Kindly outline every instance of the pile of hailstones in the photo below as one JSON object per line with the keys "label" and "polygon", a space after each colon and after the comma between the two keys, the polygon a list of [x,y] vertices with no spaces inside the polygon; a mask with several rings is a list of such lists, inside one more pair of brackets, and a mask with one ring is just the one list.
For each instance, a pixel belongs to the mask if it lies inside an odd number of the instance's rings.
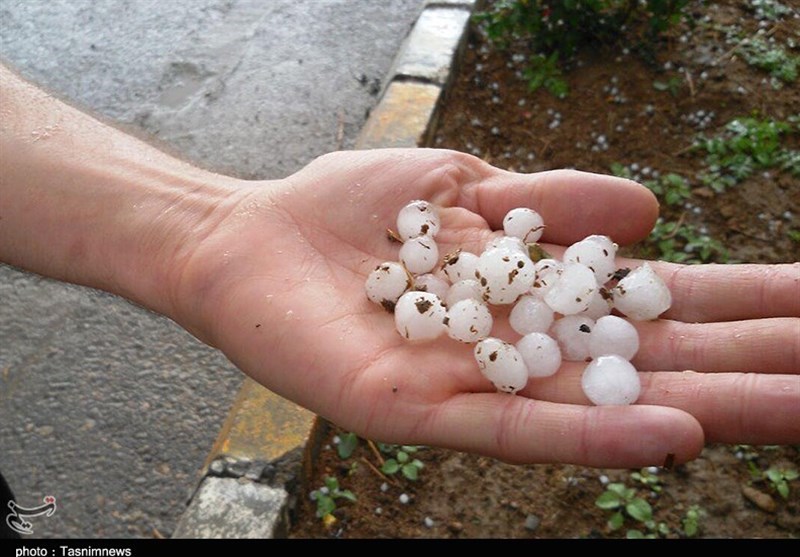
{"label": "pile of hailstones", "polygon": [[[655,319],[672,304],[669,289],[647,263],[631,271],[615,269],[616,244],[606,236],[592,235],[566,248],[562,262],[549,257],[531,259],[531,254],[542,254],[537,243],[545,227],[542,217],[528,208],[512,209],[503,220],[504,235],[489,243],[480,255],[460,250],[440,258],[435,238],[442,225],[435,206],[426,201],[413,201],[399,212],[396,233],[403,241],[398,262],[382,262],[366,279],[367,298],[393,312],[398,333],[410,341],[433,340],[445,333],[462,343],[475,343],[474,354],[481,372],[501,392],[515,393],[524,388],[529,378],[549,377],[557,372],[563,360],[589,362],[582,376],[582,388],[589,400],[598,405],[632,404],[640,394],[640,380],[631,360],[640,347],[637,330],[629,321],[611,314],[613,308],[633,321]],[[491,336],[494,321],[489,305],[513,305],[508,318],[510,327],[522,337],[514,345]],[[439,265],[444,276],[434,273]]]}

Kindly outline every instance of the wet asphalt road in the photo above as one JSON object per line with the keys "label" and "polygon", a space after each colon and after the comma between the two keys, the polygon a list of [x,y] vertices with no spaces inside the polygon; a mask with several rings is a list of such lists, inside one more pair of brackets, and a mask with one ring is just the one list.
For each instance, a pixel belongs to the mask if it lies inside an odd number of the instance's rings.
{"label": "wet asphalt road", "polygon": [[[422,7],[422,0],[156,0],[1,0],[0,5],[0,57],[57,94],[119,122],[157,137],[179,154],[211,169],[248,178],[278,178],[293,172],[320,154],[351,145],[365,118],[365,112],[377,102],[373,89],[385,75],[401,42]],[[0,265],[0,466],[21,505],[36,506],[46,494],[57,497],[58,509],[54,517],[34,519],[35,537],[153,536],[170,534],[241,381],[240,373],[220,354],[198,342],[173,323],[104,293],[51,281]]]}

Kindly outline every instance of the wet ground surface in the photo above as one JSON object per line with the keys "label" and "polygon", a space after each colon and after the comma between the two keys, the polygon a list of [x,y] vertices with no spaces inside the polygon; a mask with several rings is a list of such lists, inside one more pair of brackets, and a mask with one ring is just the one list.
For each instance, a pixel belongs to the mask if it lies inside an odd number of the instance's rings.
{"label": "wet ground surface", "polygon": [[[306,0],[242,1],[231,0],[31,2],[7,0],[0,4],[0,57],[53,92],[139,132],[154,135],[175,152],[208,168],[248,178],[278,178],[293,172],[318,155],[351,145],[401,42],[422,7],[422,0],[367,1]],[[16,493],[19,504],[34,506],[47,494],[57,497],[58,512],[34,523],[35,536],[169,536],[242,378],[221,354],[202,345],[171,322],[106,294],[57,283],[0,265],[0,468]]]}

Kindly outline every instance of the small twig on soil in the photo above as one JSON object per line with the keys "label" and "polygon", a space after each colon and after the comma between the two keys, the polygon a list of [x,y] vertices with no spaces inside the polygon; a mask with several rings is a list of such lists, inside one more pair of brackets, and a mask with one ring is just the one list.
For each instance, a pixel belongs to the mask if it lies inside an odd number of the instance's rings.
{"label": "small twig on soil", "polygon": [[392,481],[395,483],[397,483],[395,479],[389,477],[384,474],[376,467],[365,457],[362,456],[361,459],[369,468],[375,474],[382,479],[386,481]]}
{"label": "small twig on soil", "polygon": [[684,73],[687,82],[690,90],[690,94],[691,98],[695,98],[695,90],[693,81],[691,75],[691,73],[687,68]]}
{"label": "small twig on soil", "polygon": [[367,440],[368,445],[376,457],[382,467],[385,463],[385,461],[381,455],[375,444],[372,440]]}
{"label": "small twig on soil", "polygon": [[[748,41],[758,36],[757,32],[752,35],[752,36],[737,43],[730,49],[711,62],[711,66],[715,66],[721,62],[731,57],[739,48],[744,41]],[[774,34],[777,30],[781,24],[777,24],[771,28],[764,36],[769,37]]]}
{"label": "small twig on soil", "polygon": [[675,157],[683,154],[690,151],[695,147],[694,143],[691,144],[671,154],[674,158]]}
{"label": "small twig on soil", "polygon": [[674,237],[678,232],[685,219],[686,213],[682,212],[680,215],[678,220],[672,232],[664,237],[664,239],[669,239]]}

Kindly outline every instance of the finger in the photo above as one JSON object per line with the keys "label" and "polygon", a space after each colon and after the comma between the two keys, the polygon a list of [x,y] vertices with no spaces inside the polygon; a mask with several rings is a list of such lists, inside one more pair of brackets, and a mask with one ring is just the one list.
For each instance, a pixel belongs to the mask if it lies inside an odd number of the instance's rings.
{"label": "finger", "polygon": [[519,174],[497,170],[483,180],[467,185],[463,190],[458,204],[482,215],[494,229],[502,229],[502,219],[508,211],[517,207],[531,207],[541,214],[545,223],[544,241],[567,245],[593,234],[604,234],[621,244],[628,244],[646,238],[653,226],[658,214],[658,202],[652,192],[632,181],[616,177],[569,170],[557,170],[532,174]]}
{"label": "finger", "polygon": [[[747,264],[731,265],[682,265],[663,262],[652,262],[653,269],[664,279],[672,294],[673,301],[672,306],[662,317],[689,322],[729,321],[767,317],[800,317],[800,263],[764,265]],[[619,260],[620,266],[636,267],[642,261],[630,260]]]}
{"label": "finger", "polygon": [[554,403],[495,393],[459,394],[437,406],[421,426],[419,442],[489,455],[505,461],[520,463],[564,462],[600,467],[635,468],[650,465],[661,465],[669,453],[675,455],[675,462],[684,462],[696,457],[703,448],[703,432],[695,419],[680,410],[650,406],[589,407]]}
{"label": "finger", "polygon": [[[639,374],[642,382],[642,391],[636,405],[645,404],[673,407],[693,415],[702,425],[708,439],[721,442],[752,443],[800,443],[800,375],[772,375],[753,373],[713,373],[681,372],[644,372]],[[521,394],[527,397],[567,404],[590,404],[582,391],[580,383],[584,364],[568,363],[554,377],[530,381]]]}
{"label": "finger", "polygon": [[766,375],[753,373],[707,374],[685,372],[681,373],[652,373],[642,374],[643,392],[638,402],[645,404],[657,404],[682,409],[692,414],[701,424],[709,442],[757,444],[800,444],[800,376],[776,375]]}
{"label": "finger", "polygon": [[668,320],[633,322],[639,334],[640,348],[633,362],[637,368],[655,371],[671,371],[691,369],[703,372],[744,372],[756,369],[775,374],[800,374],[800,318],[772,318],[718,323],[686,323]]}

